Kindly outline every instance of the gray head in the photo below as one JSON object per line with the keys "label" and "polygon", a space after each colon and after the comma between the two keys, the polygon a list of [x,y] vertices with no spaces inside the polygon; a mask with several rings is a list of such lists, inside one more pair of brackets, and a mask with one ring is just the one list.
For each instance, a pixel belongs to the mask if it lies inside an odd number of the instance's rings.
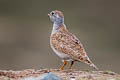
{"label": "gray head", "polygon": [[49,16],[51,21],[56,24],[63,24],[64,22],[64,17],[62,12],[57,10],[53,11],[49,14],[47,15]]}

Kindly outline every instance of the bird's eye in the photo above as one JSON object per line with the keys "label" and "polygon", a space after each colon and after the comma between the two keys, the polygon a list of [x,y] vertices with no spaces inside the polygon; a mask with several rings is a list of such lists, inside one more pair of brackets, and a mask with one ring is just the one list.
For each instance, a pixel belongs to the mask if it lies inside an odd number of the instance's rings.
{"label": "bird's eye", "polygon": [[54,15],[54,12],[51,12],[52,15]]}

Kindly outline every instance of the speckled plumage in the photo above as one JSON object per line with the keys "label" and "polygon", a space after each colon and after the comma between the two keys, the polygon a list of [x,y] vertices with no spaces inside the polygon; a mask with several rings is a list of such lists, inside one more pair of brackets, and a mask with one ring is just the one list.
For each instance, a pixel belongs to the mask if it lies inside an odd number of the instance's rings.
{"label": "speckled plumage", "polygon": [[[84,49],[83,46],[78,38],[67,30],[65,25],[62,23],[61,24],[56,22],[55,25],[54,27],[53,25],[53,32],[55,32],[51,34],[50,39],[50,44],[55,53],[64,60],[76,61],[80,61],[86,63],[90,66],[91,66],[96,69],[98,68],[91,62]],[[63,16],[62,12],[61,12],[57,10],[53,11],[57,13],[55,14],[59,14],[56,16],[60,16],[63,17]],[[55,27],[57,28],[54,28]]]}

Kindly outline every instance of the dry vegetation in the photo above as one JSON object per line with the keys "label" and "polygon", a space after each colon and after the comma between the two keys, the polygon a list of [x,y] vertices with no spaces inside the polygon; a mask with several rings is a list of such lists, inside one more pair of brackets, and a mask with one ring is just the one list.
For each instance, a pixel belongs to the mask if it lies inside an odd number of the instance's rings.
{"label": "dry vegetation", "polygon": [[18,71],[14,71],[10,70],[8,71],[4,70],[0,70],[0,80],[19,80],[23,79],[21,80],[26,80],[27,77],[27,79],[28,80],[28,78],[32,77],[35,78],[39,78],[39,80],[40,80],[41,77],[46,73],[52,72],[53,73],[59,76],[65,80],[120,80],[120,75],[114,72],[110,71],[79,71],[75,70],[69,71],[71,70],[65,70],[61,71],[56,69],[42,69],[38,70],[30,69],[26,69],[28,70]]}

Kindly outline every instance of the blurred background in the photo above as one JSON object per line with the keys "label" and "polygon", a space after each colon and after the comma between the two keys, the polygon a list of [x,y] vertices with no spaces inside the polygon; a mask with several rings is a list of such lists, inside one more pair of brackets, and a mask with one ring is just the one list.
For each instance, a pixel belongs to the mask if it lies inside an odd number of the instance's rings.
{"label": "blurred background", "polygon": [[[49,42],[49,40],[52,28],[52,24],[47,15],[47,14],[53,10],[60,10],[65,13],[64,14],[65,18],[65,23],[70,32],[74,33],[81,41],[85,48],[88,55],[93,62],[97,65],[100,70],[111,70],[119,73],[120,71],[120,17],[120,1],[118,0],[0,0],[0,69],[7,69],[20,70],[32,68],[36,69],[45,68],[59,68],[62,63],[60,58],[54,53],[50,47]],[[73,67],[74,69],[85,70],[89,69],[89,70],[93,69],[87,65],[83,63],[76,62],[74,66]]]}

